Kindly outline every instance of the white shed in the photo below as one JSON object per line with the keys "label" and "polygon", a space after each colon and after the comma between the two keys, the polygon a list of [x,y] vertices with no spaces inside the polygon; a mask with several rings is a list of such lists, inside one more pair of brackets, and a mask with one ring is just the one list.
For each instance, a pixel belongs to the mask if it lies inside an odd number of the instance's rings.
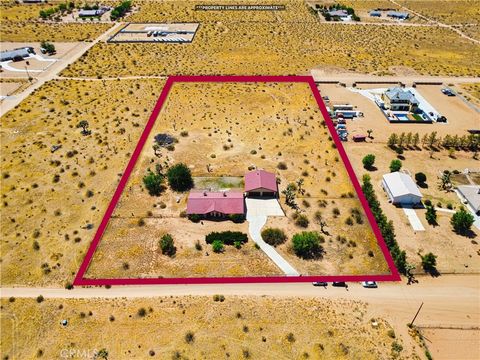
{"label": "white shed", "polygon": [[419,190],[413,179],[408,175],[404,173],[398,172],[395,172],[383,175],[382,185],[388,196],[390,200],[393,204],[408,205],[414,205],[420,203],[422,198],[422,195]]}

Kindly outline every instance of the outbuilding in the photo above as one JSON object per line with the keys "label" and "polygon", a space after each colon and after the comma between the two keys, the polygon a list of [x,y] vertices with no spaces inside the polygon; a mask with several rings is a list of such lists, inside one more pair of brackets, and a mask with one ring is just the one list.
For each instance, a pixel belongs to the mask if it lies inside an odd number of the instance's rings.
{"label": "outbuilding", "polygon": [[395,172],[383,175],[382,185],[387,194],[391,203],[401,205],[415,205],[421,203],[422,195],[419,190],[413,179],[408,175],[404,173],[400,172]]}
{"label": "outbuilding", "polygon": [[276,197],[278,192],[278,188],[275,174],[264,170],[255,170],[245,174],[245,191],[249,197]]}
{"label": "outbuilding", "polygon": [[0,61],[2,62],[12,60],[20,59],[20,60],[28,57],[32,54],[35,54],[34,49],[31,47],[25,47],[7,51],[2,51],[0,54]]}

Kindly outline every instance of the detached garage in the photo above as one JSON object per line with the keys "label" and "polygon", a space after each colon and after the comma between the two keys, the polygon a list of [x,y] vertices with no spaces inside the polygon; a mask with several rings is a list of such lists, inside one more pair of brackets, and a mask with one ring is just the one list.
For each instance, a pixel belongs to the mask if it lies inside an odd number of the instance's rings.
{"label": "detached garage", "polygon": [[275,174],[262,170],[255,170],[250,172],[245,175],[245,191],[249,197],[276,197],[278,190]]}
{"label": "detached garage", "polygon": [[383,175],[382,185],[388,196],[390,200],[393,204],[404,205],[415,205],[421,203],[422,195],[419,190],[413,179],[408,175],[404,173],[398,172],[394,172],[387,174]]}

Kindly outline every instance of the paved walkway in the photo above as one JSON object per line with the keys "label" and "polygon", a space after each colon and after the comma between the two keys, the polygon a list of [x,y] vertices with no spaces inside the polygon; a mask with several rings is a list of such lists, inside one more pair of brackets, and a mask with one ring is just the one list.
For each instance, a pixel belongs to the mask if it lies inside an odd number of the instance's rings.
{"label": "paved walkway", "polygon": [[420,219],[417,214],[413,208],[406,207],[402,207],[402,208],[408,219],[414,231],[425,231],[425,229],[420,220]]}
{"label": "paved walkway", "polygon": [[275,248],[265,243],[261,236],[261,229],[265,224],[268,216],[256,215],[249,215],[247,211],[247,220],[249,223],[249,233],[252,239],[269,258],[288,276],[299,276],[300,274],[278,253]]}

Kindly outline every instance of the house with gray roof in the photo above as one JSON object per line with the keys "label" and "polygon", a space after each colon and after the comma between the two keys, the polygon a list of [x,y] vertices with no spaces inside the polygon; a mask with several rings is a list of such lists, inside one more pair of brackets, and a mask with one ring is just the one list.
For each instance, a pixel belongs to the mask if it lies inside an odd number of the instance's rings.
{"label": "house with gray roof", "polygon": [[408,19],[409,15],[410,14],[406,12],[390,11],[388,13],[387,11],[387,16],[395,19],[404,20]]}
{"label": "house with gray roof", "polygon": [[6,61],[13,60],[20,57],[23,59],[29,57],[30,55],[35,53],[33,48],[31,47],[26,47],[24,48],[20,48],[12,50],[4,51],[3,50],[0,54],[0,61],[2,62]]}
{"label": "house with gray roof", "polygon": [[418,109],[419,103],[415,96],[412,92],[399,87],[390,88],[382,94],[382,99],[385,105],[385,108],[389,109],[393,111],[408,111],[413,113]]}
{"label": "house with gray roof", "polygon": [[476,185],[461,185],[456,188],[463,199],[464,199],[465,203],[468,203],[473,210],[477,215],[480,215],[480,186]]}

